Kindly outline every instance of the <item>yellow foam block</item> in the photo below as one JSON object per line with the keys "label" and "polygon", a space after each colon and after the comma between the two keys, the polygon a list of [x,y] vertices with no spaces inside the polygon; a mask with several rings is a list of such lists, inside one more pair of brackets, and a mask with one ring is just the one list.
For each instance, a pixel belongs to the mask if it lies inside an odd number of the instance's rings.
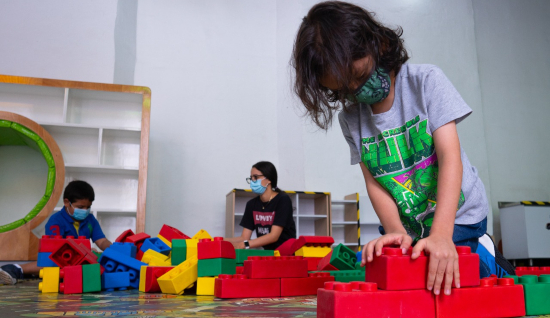
{"label": "yellow foam block", "polygon": [[167,245],[171,248],[172,248],[172,244],[169,240],[165,238],[161,235],[159,234],[157,237]]}
{"label": "yellow foam block", "polygon": [[200,239],[207,238],[212,239],[212,238],[208,232],[202,229],[200,231],[195,234],[192,238],[193,239]]}
{"label": "yellow foam block", "polygon": [[304,246],[295,252],[295,256],[312,257],[324,257],[330,253],[331,251],[331,247],[312,247]]}
{"label": "yellow foam block", "polygon": [[187,260],[166,273],[160,277],[157,280],[161,289],[162,293],[173,294],[181,294],[187,288],[194,284],[197,280],[197,271],[198,259],[195,257]]}
{"label": "yellow foam block", "polygon": [[139,291],[141,292],[145,292],[146,274],[147,266],[141,266],[140,271],[140,276]]}
{"label": "yellow foam block", "polygon": [[197,282],[197,287],[196,294],[199,295],[214,295],[215,280],[218,276],[214,277],[198,277]]}
{"label": "yellow foam block", "polygon": [[274,256],[278,257],[282,256],[280,254],[280,251],[276,250],[274,250]]}
{"label": "yellow foam block", "polygon": [[159,259],[155,258],[154,259],[153,258],[149,264],[149,266],[154,266],[167,267],[171,267],[172,265],[171,260],[169,257],[168,259],[163,261]]}
{"label": "yellow foam block", "polygon": [[43,293],[59,293],[60,271],[60,267],[45,267],[39,271],[39,277],[43,279],[43,281],[39,283],[38,289]]}
{"label": "yellow foam block", "polygon": [[158,263],[164,263],[168,258],[168,256],[158,252],[151,249],[149,249],[144,253],[141,261],[144,263],[151,265],[149,266],[154,266],[151,262]]}
{"label": "yellow foam block", "polygon": [[186,258],[189,259],[194,257],[198,257],[197,247],[199,239],[186,239],[186,246],[187,250],[186,253]]}

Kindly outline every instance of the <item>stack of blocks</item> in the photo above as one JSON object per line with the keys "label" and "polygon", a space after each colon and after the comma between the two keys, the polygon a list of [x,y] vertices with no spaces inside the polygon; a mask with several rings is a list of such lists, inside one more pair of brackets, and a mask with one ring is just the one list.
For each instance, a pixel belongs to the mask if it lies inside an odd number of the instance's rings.
{"label": "stack of blocks", "polygon": [[214,295],[214,280],[221,274],[226,274],[231,275],[236,274],[236,252],[231,242],[224,241],[222,237],[215,237],[214,240],[207,238],[200,239],[197,246],[198,266],[197,295]]}
{"label": "stack of blocks", "polygon": [[39,277],[44,280],[39,284],[39,290],[43,293],[51,293],[78,294],[92,292],[97,292],[101,291],[101,266],[97,264],[90,264],[71,266],[66,266],[61,269],[58,267],[47,267],[40,270]]}
{"label": "stack of blocks", "polygon": [[523,296],[523,286],[515,284],[513,278],[498,279],[494,277],[479,279],[479,256],[470,252],[470,247],[457,247],[461,282],[461,288],[453,288],[450,295],[436,295],[426,289],[429,257],[422,255],[416,260],[411,259],[411,249],[404,255],[400,248],[384,247],[381,256],[375,256],[373,261],[366,265],[366,282],[336,283],[325,283],[324,288],[318,290],[317,317],[363,317],[365,312],[369,312],[369,316],[376,317],[439,317],[443,318],[474,317],[513,317],[525,315],[525,302]]}
{"label": "stack of blocks", "polygon": [[356,253],[342,243],[338,245],[317,263],[317,270],[321,272],[326,272],[335,277],[335,281],[340,282],[363,281],[365,280],[365,267],[360,267],[356,257]]}
{"label": "stack of blocks", "polygon": [[526,312],[526,315],[530,316],[537,315],[543,315],[550,314],[550,275],[542,274],[540,276],[532,275],[524,275],[520,277],[516,276],[504,276],[507,278],[512,278],[516,284],[517,282],[524,287],[524,296]]}
{"label": "stack of blocks", "polygon": [[327,236],[301,236],[293,243],[292,248],[293,254],[296,256],[302,256],[308,260],[308,271],[314,271],[318,268],[318,263],[331,252],[331,247],[334,242],[334,238]]}
{"label": "stack of blocks", "polygon": [[43,235],[39,242],[39,250],[37,260],[37,266],[42,267],[55,267],[59,266],[49,257],[54,253],[58,251],[67,241],[67,239],[71,239],[78,245],[82,244],[84,246],[89,250],[91,250],[90,240],[83,236],[81,236],[76,239],[72,236],[69,236],[65,239],[60,236],[53,236]]}

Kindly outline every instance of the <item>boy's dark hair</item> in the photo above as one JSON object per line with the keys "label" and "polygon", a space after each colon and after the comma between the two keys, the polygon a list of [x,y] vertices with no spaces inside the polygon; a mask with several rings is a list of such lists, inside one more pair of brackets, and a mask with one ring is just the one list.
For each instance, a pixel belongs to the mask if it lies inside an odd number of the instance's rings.
{"label": "boy's dark hair", "polygon": [[64,191],[63,198],[68,199],[71,204],[78,200],[87,199],[91,202],[93,202],[95,198],[95,194],[93,189],[91,185],[84,181],[76,180],[70,182],[66,187]]}
{"label": "boy's dark hair", "polygon": [[[291,61],[296,73],[294,90],[306,108],[307,113],[320,128],[327,130],[331,124],[334,113],[342,107],[346,111],[346,102],[345,97],[352,92],[349,87],[354,80],[353,62],[367,56],[372,56],[373,68],[382,67],[388,72],[393,71],[397,74],[402,66],[409,58],[401,37],[403,30],[399,27],[395,30],[386,27],[374,19],[373,14],[358,6],[349,3],[336,1],[326,1],[312,7],[301,23],[294,45],[293,54]],[[327,75],[333,76],[343,89],[337,92],[324,87],[320,83],[321,79]]]}
{"label": "boy's dark hair", "polygon": [[278,178],[277,171],[275,167],[271,162],[265,161],[260,161],[251,167],[255,168],[261,172],[265,178],[270,180],[271,182],[271,186],[275,192],[280,192],[280,190],[277,186]]}

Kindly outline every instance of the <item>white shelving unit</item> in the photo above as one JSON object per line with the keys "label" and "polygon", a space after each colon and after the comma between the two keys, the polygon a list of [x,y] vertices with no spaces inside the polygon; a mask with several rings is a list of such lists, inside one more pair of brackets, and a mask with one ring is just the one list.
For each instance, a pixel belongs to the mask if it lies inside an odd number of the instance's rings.
{"label": "white shelving unit", "polygon": [[[330,193],[317,192],[285,191],[291,199],[293,208],[293,215],[296,226],[297,238],[301,235],[312,236],[330,236],[332,230],[330,222],[331,216],[330,197]],[[243,216],[246,204],[249,200],[257,196],[248,189],[234,189],[226,195],[226,237],[231,237],[240,236],[243,228],[239,225]],[[256,238],[255,232],[253,232],[252,238]]]}
{"label": "white shelving unit", "polygon": [[[0,110],[16,113],[32,119],[46,129],[53,137],[61,150],[66,168],[65,185],[72,180],[85,180],[94,187],[96,197],[92,206],[92,210],[108,239],[114,241],[121,232],[129,228],[141,233],[145,226],[145,204],[150,106],[150,90],[145,87],[50,80],[7,76],[0,76]],[[62,197],[55,210],[59,211],[62,206]]]}
{"label": "white shelving unit", "polygon": [[361,240],[362,244],[366,244],[370,241],[380,236],[379,227],[381,224],[376,214],[368,196],[359,196],[360,217],[361,235]]}
{"label": "white shelving unit", "polygon": [[361,243],[359,235],[360,231],[359,218],[358,220],[359,206],[359,197],[357,193],[356,193],[345,196],[344,200],[331,200],[332,210],[332,235],[335,241],[334,245],[344,244],[357,252]]}

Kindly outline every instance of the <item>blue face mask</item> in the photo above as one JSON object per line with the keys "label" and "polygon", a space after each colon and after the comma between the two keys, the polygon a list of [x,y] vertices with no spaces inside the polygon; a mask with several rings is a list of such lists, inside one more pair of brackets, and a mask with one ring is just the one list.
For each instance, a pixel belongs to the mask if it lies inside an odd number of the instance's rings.
{"label": "blue face mask", "polygon": [[266,189],[261,183],[263,179],[258,179],[258,180],[250,182],[250,186],[253,192],[260,195],[264,193]]}
{"label": "blue face mask", "polygon": [[[73,206],[74,212],[72,216],[72,217],[77,220],[80,221],[84,220],[90,213],[90,209],[84,209],[74,208]],[[71,205],[72,207],[72,204]]]}

